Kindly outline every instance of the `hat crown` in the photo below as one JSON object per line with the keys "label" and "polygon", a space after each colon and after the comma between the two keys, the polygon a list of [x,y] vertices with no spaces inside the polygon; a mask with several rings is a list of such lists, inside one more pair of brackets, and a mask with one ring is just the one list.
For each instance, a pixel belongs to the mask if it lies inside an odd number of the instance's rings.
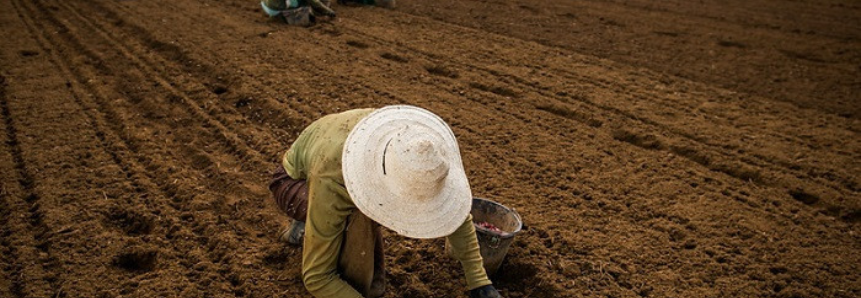
{"label": "hat crown", "polygon": [[449,166],[444,155],[436,147],[438,142],[429,135],[421,134],[422,135],[400,136],[396,137],[391,140],[384,151],[384,178],[389,186],[400,195],[407,195],[419,198],[430,198],[438,193],[449,171]]}
{"label": "hat crown", "polygon": [[357,123],[348,136],[342,154],[342,170],[345,186],[357,208],[371,219],[401,235],[413,238],[435,238],[450,235],[463,224],[469,213],[472,195],[454,134],[442,118],[424,109],[412,106],[398,105],[384,107],[369,114]]}

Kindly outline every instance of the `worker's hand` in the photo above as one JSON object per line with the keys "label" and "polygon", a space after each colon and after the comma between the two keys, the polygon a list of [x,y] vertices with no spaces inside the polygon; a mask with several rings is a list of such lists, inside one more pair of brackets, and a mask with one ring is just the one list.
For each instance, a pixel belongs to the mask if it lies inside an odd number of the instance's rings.
{"label": "worker's hand", "polygon": [[470,298],[502,298],[502,297],[495,288],[491,285],[487,285],[471,290],[469,294]]}

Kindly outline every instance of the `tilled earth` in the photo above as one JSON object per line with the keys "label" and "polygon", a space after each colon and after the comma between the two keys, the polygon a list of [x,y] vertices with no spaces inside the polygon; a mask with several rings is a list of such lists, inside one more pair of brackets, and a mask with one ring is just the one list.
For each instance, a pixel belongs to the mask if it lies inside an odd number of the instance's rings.
{"label": "tilled earth", "polygon": [[[303,127],[322,115],[354,108],[406,103],[428,108],[449,121],[458,137],[474,194],[514,207],[526,222],[494,282],[507,297],[861,297],[861,113],[861,5],[849,0],[753,1],[531,1],[475,0],[401,1],[397,10],[337,6],[339,19],[309,28],[297,28],[266,20],[255,1],[11,0],[0,2],[0,224],[0,297],[309,297],[300,280],[301,250],[276,241],[276,231],[287,219],[277,212],[266,188],[268,172]],[[412,240],[388,232],[389,297],[465,297],[459,263],[445,256],[442,240]]]}

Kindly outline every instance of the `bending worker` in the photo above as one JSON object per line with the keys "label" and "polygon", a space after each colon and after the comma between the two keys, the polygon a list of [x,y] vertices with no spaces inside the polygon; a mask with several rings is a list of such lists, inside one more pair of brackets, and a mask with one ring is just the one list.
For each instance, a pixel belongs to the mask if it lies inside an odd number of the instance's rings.
{"label": "bending worker", "polygon": [[308,26],[315,23],[317,16],[335,17],[336,13],[331,9],[329,0],[262,0],[260,4],[263,10],[270,18],[279,19],[290,25]]}
{"label": "bending worker", "polygon": [[[333,18],[337,15],[331,8],[331,0],[261,0],[261,6],[263,10],[270,18],[279,19],[291,25],[308,26],[316,22],[316,19],[321,16]],[[372,5],[389,8],[394,8],[395,4],[395,0],[338,0],[339,3],[345,5]]]}
{"label": "bending worker", "polygon": [[418,107],[399,105],[377,109],[359,109],[326,116],[314,122],[304,130],[286,153],[269,186],[280,209],[294,220],[281,237],[293,244],[304,243],[302,262],[303,280],[307,289],[317,298],[359,297],[382,297],[386,283],[381,226],[410,238],[447,238],[451,244],[453,255],[462,265],[471,297],[500,298],[484,270],[470,210],[472,196],[455,137],[448,125],[437,115]]}

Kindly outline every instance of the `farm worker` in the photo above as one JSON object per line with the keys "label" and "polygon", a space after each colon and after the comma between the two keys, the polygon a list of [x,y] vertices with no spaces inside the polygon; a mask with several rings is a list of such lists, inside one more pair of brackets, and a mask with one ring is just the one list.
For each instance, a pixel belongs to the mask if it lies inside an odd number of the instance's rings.
{"label": "farm worker", "polygon": [[289,24],[293,25],[308,26],[315,22],[316,16],[321,16],[336,17],[335,13],[329,6],[331,0],[261,0],[261,6],[265,13],[271,18],[279,19]]}
{"label": "farm worker", "polygon": [[384,246],[380,225],[409,238],[447,238],[451,244],[453,255],[462,265],[471,297],[500,298],[484,270],[470,210],[472,196],[455,137],[449,126],[438,116],[424,109],[412,106],[396,105],[377,109],[356,109],[322,117],[305,128],[285,154],[269,186],[280,209],[294,220],[281,237],[294,245],[303,241],[302,272],[305,286],[316,298],[381,297],[386,284],[383,256]]}
{"label": "farm worker", "polygon": [[[261,6],[265,13],[271,18],[279,19],[289,24],[293,25],[308,26],[315,22],[317,16],[335,17],[337,15],[330,7],[331,0],[261,0]],[[395,0],[339,0],[339,3],[344,4],[373,5],[390,8],[395,7]]]}

